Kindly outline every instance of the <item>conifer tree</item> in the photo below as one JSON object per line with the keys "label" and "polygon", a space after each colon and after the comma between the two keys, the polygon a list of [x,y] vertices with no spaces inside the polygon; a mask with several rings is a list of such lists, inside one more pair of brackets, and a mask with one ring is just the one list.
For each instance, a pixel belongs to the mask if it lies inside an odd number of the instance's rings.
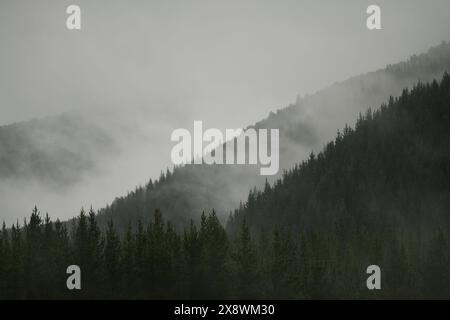
{"label": "conifer tree", "polygon": [[234,274],[235,278],[234,281],[236,285],[234,290],[238,298],[250,299],[256,295],[259,289],[256,284],[259,282],[258,260],[256,252],[256,248],[251,238],[249,229],[244,219],[241,229],[235,242],[232,255],[232,259],[234,263]]}
{"label": "conifer tree", "polygon": [[122,273],[121,266],[121,257],[120,255],[121,251],[121,247],[119,238],[114,228],[113,220],[110,220],[107,227],[105,239],[104,255],[105,263],[106,277],[105,281],[109,284],[107,290],[109,296],[112,297],[116,294],[122,289],[121,286],[122,281],[121,280]]}

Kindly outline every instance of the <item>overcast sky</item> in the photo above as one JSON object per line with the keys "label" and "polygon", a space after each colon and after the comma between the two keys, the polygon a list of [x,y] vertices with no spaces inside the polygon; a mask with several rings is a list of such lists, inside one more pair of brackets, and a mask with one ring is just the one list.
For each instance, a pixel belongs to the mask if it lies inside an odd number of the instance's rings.
{"label": "overcast sky", "polygon": [[[111,108],[145,108],[155,113],[166,113],[176,123],[177,119],[201,119],[216,127],[240,127],[253,123],[266,115],[271,110],[281,108],[294,101],[297,94],[311,93],[327,85],[356,74],[383,67],[388,63],[404,60],[412,53],[425,51],[431,46],[450,39],[450,0],[416,1],[382,1],[220,0],[189,0],[134,1],[98,0],[94,1],[2,0],[0,6],[0,125],[42,116],[56,114],[69,109],[101,106]],[[382,31],[368,31],[365,25],[367,5],[374,3],[382,6]],[[65,28],[66,7],[71,4],[80,4],[82,12],[82,31],[70,31]]]}

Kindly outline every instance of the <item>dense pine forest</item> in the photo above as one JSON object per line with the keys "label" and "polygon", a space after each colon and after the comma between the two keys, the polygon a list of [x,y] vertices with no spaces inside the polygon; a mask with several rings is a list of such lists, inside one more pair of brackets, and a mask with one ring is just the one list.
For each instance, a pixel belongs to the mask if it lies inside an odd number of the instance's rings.
{"label": "dense pine forest", "polygon": [[[357,298],[450,298],[450,76],[445,74],[442,81],[416,85],[412,91],[405,90],[400,97],[391,99],[377,110],[360,115],[354,129],[347,126],[320,153],[297,165],[271,186],[268,182],[263,190],[250,192],[247,201],[231,214],[225,227],[213,212],[201,215],[200,221],[192,221],[190,226],[181,231],[164,219],[164,212],[154,210],[147,212],[147,219],[119,233],[111,220],[105,229],[100,228],[94,212],[82,213],[69,224],[51,220],[34,209],[29,219],[21,225],[3,226],[0,236],[0,298],[134,298],[141,299],[194,298],[271,298],[294,299]],[[66,287],[66,267],[73,264],[80,265],[82,272],[82,289],[70,291]],[[373,264],[381,266],[382,290],[366,289],[366,267]]]}

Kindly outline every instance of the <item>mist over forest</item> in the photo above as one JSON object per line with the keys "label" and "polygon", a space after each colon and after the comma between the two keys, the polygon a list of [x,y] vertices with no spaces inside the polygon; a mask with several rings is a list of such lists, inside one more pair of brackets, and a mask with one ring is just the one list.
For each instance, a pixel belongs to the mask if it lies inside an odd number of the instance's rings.
{"label": "mist over forest", "polygon": [[[1,0],[0,13],[0,299],[343,299],[449,299],[450,290],[450,29],[448,0],[378,0],[376,6],[365,1],[231,0],[160,1],[79,0],[77,5],[57,1]],[[263,169],[278,167],[278,172],[264,176]],[[230,132],[244,132],[234,139],[227,138]],[[218,154],[227,160],[211,164]],[[191,156],[206,162],[189,163]]]}
{"label": "mist over forest", "polygon": [[[150,177],[159,178],[161,172],[165,174],[167,168],[172,169],[170,162],[170,150],[172,146],[168,140],[171,130],[164,119],[151,115],[145,109],[121,110],[112,111],[100,108],[96,110],[82,110],[68,112],[60,115],[0,127],[1,154],[0,163],[2,212],[5,212],[3,219],[10,223],[23,218],[33,206],[37,205],[52,216],[66,219],[76,215],[81,206],[101,209],[118,197],[132,191],[140,184],[145,188]],[[354,125],[356,115],[379,105],[390,97],[399,95],[404,88],[411,87],[419,81],[424,82],[440,78],[445,70],[450,69],[450,45],[444,42],[425,53],[413,56],[403,62],[390,65],[380,70],[357,76],[330,86],[313,94],[299,97],[295,103],[270,113],[267,117],[249,128],[280,128],[280,170],[277,176],[259,176],[257,166],[197,167],[177,169],[176,178],[171,179],[142,201],[152,203],[148,209],[141,208],[135,215],[142,217],[144,211],[161,207],[174,219],[176,224],[184,225],[191,217],[198,218],[201,212],[215,209],[221,220],[225,221],[231,211],[246,199],[248,191],[254,187],[262,188],[267,177],[272,184],[287,169],[307,158],[311,151],[320,152],[327,140],[346,124]],[[119,199],[108,208],[116,208],[115,216],[122,216]],[[164,204],[170,194],[179,194],[181,200]],[[123,218],[125,224],[130,220],[136,221],[136,217]],[[18,206],[17,198],[20,194],[21,200]]]}
{"label": "mist over forest", "polygon": [[[360,1],[350,1],[339,5],[334,2],[262,1],[219,1],[206,5],[202,0],[189,3],[182,1],[141,3],[131,6],[118,1],[83,1],[83,29],[79,32],[69,32],[63,23],[66,17],[65,8],[48,1],[5,0],[0,11],[0,71],[0,219],[10,223],[23,220],[35,205],[54,218],[69,219],[78,214],[81,207],[100,209],[148,182],[160,178],[160,173],[172,168],[170,133],[177,128],[192,129],[193,120],[203,120],[205,126],[214,128],[279,127],[281,131],[281,172],[306,158],[312,150],[317,151],[347,123],[352,125],[359,111],[377,107],[392,95],[397,96],[404,87],[410,87],[419,80],[425,81],[440,77],[448,65],[448,44],[439,46],[442,40],[448,40],[448,1],[436,0],[431,5],[418,0],[408,2],[409,10],[405,11],[402,2],[378,1],[383,10],[383,30],[371,33],[364,25],[366,4]],[[222,220],[244,200],[251,188],[263,186],[265,179],[256,174],[258,168],[189,169],[184,172],[186,182],[163,188],[169,192],[197,191],[186,196],[188,217],[215,207]],[[196,182],[204,170],[213,170],[218,177],[202,184]],[[426,24],[417,23],[425,13],[432,18]],[[211,196],[212,190],[223,196]],[[414,52],[418,55],[407,61]]]}
{"label": "mist over forest", "polygon": [[[163,193],[166,186],[183,184],[183,178],[192,180],[191,168],[211,168],[206,166],[180,168],[164,175],[117,202],[99,217],[92,209],[87,213],[83,210],[70,224],[54,221],[34,208],[29,220],[22,226],[17,223],[8,230],[4,223],[0,233],[0,298],[13,299],[100,299],[230,299],[447,299],[450,292],[449,254],[450,218],[448,209],[450,202],[450,126],[450,75],[445,72],[441,80],[416,84],[412,90],[404,89],[400,96],[391,98],[374,111],[370,110],[359,116],[354,127],[346,126],[317,155],[312,152],[307,160],[297,164],[272,185],[266,182],[264,189],[251,191],[243,204],[231,214],[225,227],[214,210],[201,214],[199,221],[192,220],[181,229],[173,224],[186,216],[175,217],[174,213],[189,214],[189,203],[183,203],[183,194],[175,191]],[[83,290],[66,290],[66,266],[75,261],[83,271]],[[372,263],[383,270],[383,290],[367,290],[364,271]],[[204,176],[199,181],[214,179],[213,171],[196,171]],[[155,203],[165,210],[156,209],[150,214]]]}

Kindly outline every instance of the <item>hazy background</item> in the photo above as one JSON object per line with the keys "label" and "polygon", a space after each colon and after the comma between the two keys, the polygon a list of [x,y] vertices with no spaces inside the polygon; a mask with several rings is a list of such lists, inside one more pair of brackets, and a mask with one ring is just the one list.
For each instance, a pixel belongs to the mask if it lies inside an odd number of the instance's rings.
{"label": "hazy background", "polygon": [[[88,163],[67,179],[50,181],[38,175],[16,175],[0,180],[0,219],[10,223],[27,215],[35,203],[54,217],[66,218],[75,215],[82,205],[100,207],[139,184],[158,176],[160,171],[170,165],[170,133],[177,127],[192,128],[193,120],[203,120],[205,127],[228,128],[244,127],[263,118],[272,110],[283,107],[296,100],[297,95],[312,93],[337,81],[403,60],[412,54],[424,52],[430,47],[450,38],[450,4],[449,0],[417,1],[262,1],[172,1],[56,1],[1,0],[0,8],[0,126],[69,112],[79,114],[112,139],[109,146],[99,150],[72,141],[69,134],[61,143],[76,154],[87,152],[95,165]],[[366,27],[366,7],[371,4],[381,5],[383,30],[369,31]],[[82,31],[66,30],[66,7],[71,4],[81,5]],[[49,137],[48,133],[34,136],[43,141]]]}

